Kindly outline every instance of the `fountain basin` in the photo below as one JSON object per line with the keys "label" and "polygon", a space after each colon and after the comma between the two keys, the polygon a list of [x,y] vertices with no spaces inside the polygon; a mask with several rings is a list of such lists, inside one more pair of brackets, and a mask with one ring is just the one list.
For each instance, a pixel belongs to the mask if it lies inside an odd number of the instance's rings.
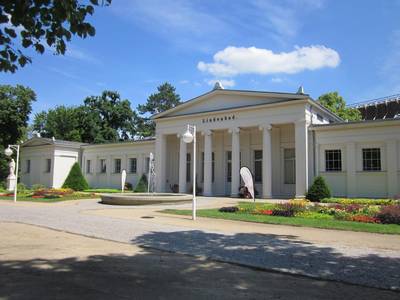
{"label": "fountain basin", "polygon": [[170,203],[187,202],[193,200],[193,195],[188,194],[168,193],[116,193],[114,194],[101,194],[101,203],[105,204],[118,205],[146,205],[157,204]]}

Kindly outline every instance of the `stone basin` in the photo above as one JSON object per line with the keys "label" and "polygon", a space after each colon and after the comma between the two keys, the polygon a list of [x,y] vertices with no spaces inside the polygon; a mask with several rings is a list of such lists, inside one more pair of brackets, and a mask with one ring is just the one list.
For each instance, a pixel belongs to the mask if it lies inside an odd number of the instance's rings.
{"label": "stone basin", "polygon": [[105,204],[116,205],[146,205],[168,203],[172,203],[185,202],[192,201],[193,195],[189,194],[167,193],[114,193],[112,194],[101,194],[101,203]]}

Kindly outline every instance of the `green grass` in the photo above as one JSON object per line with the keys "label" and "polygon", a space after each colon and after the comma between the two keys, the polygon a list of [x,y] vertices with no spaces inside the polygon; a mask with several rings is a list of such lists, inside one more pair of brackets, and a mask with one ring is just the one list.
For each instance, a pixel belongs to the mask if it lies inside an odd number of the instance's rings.
{"label": "green grass", "polygon": [[[95,199],[100,197],[96,196],[94,196],[89,194],[87,195],[70,195],[59,198],[48,199],[44,198],[34,198],[24,195],[18,195],[17,197],[17,201],[30,202],[31,202],[52,203],[64,201],[74,200],[87,199]],[[0,201],[3,200],[13,200],[13,197],[1,196],[0,197]]]}
{"label": "green grass", "polygon": [[97,189],[90,189],[84,190],[84,192],[95,193],[119,193],[122,191],[119,189],[103,188],[99,188]]}
{"label": "green grass", "polygon": [[[213,218],[240,221],[271,224],[284,225],[329,229],[333,229],[351,231],[357,231],[374,233],[393,234],[400,234],[400,225],[392,224],[383,224],[365,223],[346,221],[342,221],[326,218],[317,219],[315,218],[291,217],[270,216],[266,215],[259,215],[241,212],[239,213],[223,213],[218,211],[218,209],[202,209],[197,211],[197,216],[202,217]],[[168,209],[161,212],[172,214],[181,215],[192,215],[192,210],[182,210]]]}

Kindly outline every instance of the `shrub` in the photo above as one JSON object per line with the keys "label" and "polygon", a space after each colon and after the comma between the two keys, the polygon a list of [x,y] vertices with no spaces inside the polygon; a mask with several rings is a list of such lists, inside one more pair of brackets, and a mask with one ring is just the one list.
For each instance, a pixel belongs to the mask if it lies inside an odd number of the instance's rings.
{"label": "shrub", "polygon": [[325,198],[329,198],[331,197],[331,193],[329,188],[326,183],[324,178],[320,176],[317,176],[314,180],[314,181],[307,193],[306,198],[314,202],[318,202],[323,199]]}
{"label": "shrub", "polygon": [[143,174],[139,180],[134,190],[134,192],[147,192],[148,187],[148,183],[147,178],[145,174]]}
{"label": "shrub", "polygon": [[303,203],[298,203],[295,201],[290,201],[292,202],[278,204],[274,207],[272,211],[272,215],[277,216],[293,217],[296,213],[299,213],[305,211],[306,207]]}
{"label": "shrub", "polygon": [[81,191],[85,190],[89,188],[89,186],[81,171],[81,169],[78,163],[75,163],[72,167],[62,187],[64,188],[68,188],[72,189],[76,191]]}
{"label": "shrub", "polygon": [[219,209],[219,213],[220,212],[235,213],[236,212],[240,209],[239,208],[234,206],[235,207],[222,207]]}
{"label": "shrub", "polygon": [[45,186],[41,184],[33,184],[31,188],[31,190],[35,191],[45,189]]}
{"label": "shrub", "polygon": [[23,183],[18,183],[17,186],[17,192],[21,194],[23,194],[27,192],[28,190],[25,184]]}
{"label": "shrub", "polygon": [[359,198],[326,198],[321,200],[321,202],[326,203],[336,203],[348,205],[349,204],[374,205],[391,205],[400,204],[400,200],[388,199],[379,199]]}
{"label": "shrub", "polygon": [[133,189],[133,185],[129,182],[126,182],[125,185],[124,190],[132,190]]}
{"label": "shrub", "polygon": [[392,205],[388,206],[383,206],[380,211],[376,214],[376,218],[382,223],[385,224],[399,224],[400,226],[400,205]]}

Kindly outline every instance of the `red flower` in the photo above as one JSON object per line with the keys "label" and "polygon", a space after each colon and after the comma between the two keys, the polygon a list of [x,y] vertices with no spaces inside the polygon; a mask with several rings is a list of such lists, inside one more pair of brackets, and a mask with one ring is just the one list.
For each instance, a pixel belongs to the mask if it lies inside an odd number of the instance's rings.
{"label": "red flower", "polygon": [[261,210],[261,214],[266,215],[272,215],[273,211],[271,210]]}

